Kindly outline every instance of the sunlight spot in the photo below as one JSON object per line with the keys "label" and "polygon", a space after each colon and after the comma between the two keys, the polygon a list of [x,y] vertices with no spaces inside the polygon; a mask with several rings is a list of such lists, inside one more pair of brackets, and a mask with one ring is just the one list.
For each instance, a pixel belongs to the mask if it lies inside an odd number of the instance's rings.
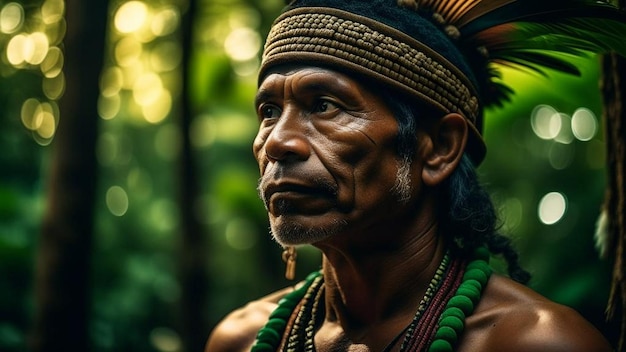
{"label": "sunlight spot", "polygon": [[142,43],[131,37],[125,37],[117,42],[115,46],[115,59],[119,66],[124,67],[128,67],[134,64],[138,63],[143,51]]}
{"label": "sunlight spot", "polygon": [[41,103],[37,100],[33,98],[29,98],[22,104],[21,113],[21,120],[23,125],[28,129],[34,132],[33,137],[38,144],[43,145],[48,145],[56,132],[56,128],[59,114],[58,106],[53,102],[45,102]]}
{"label": "sunlight spot", "polygon": [[51,47],[48,51],[46,56],[40,65],[40,69],[44,76],[48,78],[53,78],[58,76],[62,71],[64,64],[64,55],[61,49],[57,47]]}
{"label": "sunlight spot", "polygon": [[566,211],[567,205],[567,201],[563,194],[556,192],[551,192],[547,194],[540,200],[538,208],[538,215],[541,222],[547,225],[555,224],[563,217]]}
{"label": "sunlight spot", "polygon": [[50,24],[58,22],[62,20],[65,9],[65,2],[61,0],[45,0],[41,8],[41,12],[43,23]]}
{"label": "sunlight spot", "polygon": [[44,32],[48,38],[49,46],[53,47],[54,46],[61,46],[66,34],[67,30],[67,24],[63,17],[60,21],[49,24],[46,25]]}
{"label": "sunlight spot", "polygon": [[102,74],[100,78],[100,88],[102,96],[108,97],[118,95],[122,88],[124,79],[122,71],[118,66],[114,66],[106,69]]}
{"label": "sunlight spot", "polygon": [[41,105],[42,109],[39,110],[36,119],[38,121],[40,121],[39,125],[36,130],[37,134],[44,139],[51,139],[54,135],[56,131],[56,121],[55,116],[53,111],[50,107],[49,109],[50,103],[45,103]]}
{"label": "sunlight spot", "polygon": [[561,128],[562,121],[560,116],[554,108],[548,105],[538,105],[533,110],[531,114],[531,126],[534,132],[539,138],[547,140],[555,138],[558,134]]}
{"label": "sunlight spot", "polygon": [[157,230],[162,231],[170,231],[175,228],[177,221],[177,216],[178,216],[176,204],[170,200],[164,198],[152,202],[149,210],[149,214],[150,222]]}
{"label": "sunlight spot", "polygon": [[135,83],[140,76],[143,75],[146,70],[144,65],[141,62],[137,61],[130,66],[122,68],[122,88],[132,90]]}
{"label": "sunlight spot", "polygon": [[133,86],[133,98],[139,105],[143,106],[150,105],[158,99],[163,96],[163,86],[161,78],[156,73],[150,72],[142,75],[138,77]]}
{"label": "sunlight spot", "polygon": [[252,59],[244,61],[233,61],[233,70],[238,76],[245,77],[256,75],[257,72],[260,65],[259,59],[255,55]]}
{"label": "sunlight spot", "polygon": [[120,6],[115,13],[114,22],[115,28],[122,33],[131,33],[140,29],[144,24],[148,16],[148,7],[144,2],[138,1],[129,1]]}
{"label": "sunlight spot", "polygon": [[5,5],[0,11],[0,31],[4,33],[10,34],[15,32],[20,29],[24,22],[24,10],[21,4],[12,2]]}
{"label": "sunlight spot", "polygon": [[48,37],[44,33],[40,32],[36,32],[31,34],[27,37],[27,41],[23,53],[24,57],[24,61],[28,63],[33,65],[37,65],[41,63],[45,58],[47,54],[49,47]]}
{"label": "sunlight spot", "polygon": [[147,105],[142,105],[142,112],[144,117],[146,121],[152,124],[156,124],[159,123],[165,119],[171,111],[172,107],[172,98],[170,92],[166,89],[162,89],[159,96]]}
{"label": "sunlight spot", "polygon": [[248,7],[244,7],[230,12],[228,20],[228,23],[231,28],[247,27],[252,28],[256,28],[260,25],[261,21],[261,16],[259,12],[255,9]]}
{"label": "sunlight spot", "polygon": [[112,186],[107,190],[105,198],[106,200],[106,204],[110,212],[115,216],[123,216],[127,212],[129,205],[129,201],[128,196],[126,192],[122,187],[116,186]]}
{"label": "sunlight spot", "polygon": [[570,144],[574,140],[574,136],[571,129],[572,124],[570,116],[564,113],[560,113],[556,115],[560,120],[558,132],[556,136],[554,137],[554,141],[565,144]]}
{"label": "sunlight spot", "polygon": [[150,53],[150,64],[153,69],[158,72],[165,72],[170,71],[179,66],[182,60],[182,52],[180,46],[175,41],[165,41],[155,45],[155,46]]}
{"label": "sunlight spot", "polygon": [[182,347],[182,342],[180,336],[173,330],[168,328],[162,327],[158,327],[153,329],[150,333],[150,342],[158,351],[163,352],[173,352],[180,351]]}
{"label": "sunlight spot", "polygon": [[126,118],[131,122],[143,125],[146,121],[142,112],[142,108],[134,99],[130,99],[126,98],[128,99],[124,99],[124,113],[122,116]]}
{"label": "sunlight spot", "polygon": [[36,130],[40,126],[42,122],[36,119],[38,109],[40,109],[40,103],[37,99],[29,98],[22,104],[21,111],[21,119],[22,123],[27,129],[32,130]]}
{"label": "sunlight spot", "polygon": [[98,108],[98,113],[101,118],[105,120],[110,120],[116,117],[120,110],[121,104],[121,98],[118,93],[117,95],[106,96],[102,95],[99,96],[97,110]]}
{"label": "sunlight spot", "polygon": [[228,56],[237,61],[242,61],[249,60],[256,56],[261,46],[261,40],[259,34],[251,28],[243,27],[233,30],[226,38],[224,44],[224,48]]}
{"label": "sunlight spot", "polygon": [[42,89],[47,98],[53,100],[57,100],[62,97],[65,90],[66,84],[65,79],[65,75],[61,73],[57,76],[48,78],[49,77],[44,77],[42,81]]}
{"label": "sunlight spot", "polygon": [[571,125],[572,131],[574,135],[578,140],[583,141],[588,141],[592,139],[595,135],[597,130],[597,119],[594,113],[590,110],[586,108],[579,108],[573,113],[572,118]]}
{"label": "sunlight spot", "polygon": [[151,24],[151,30],[154,35],[159,36],[165,36],[174,32],[178,25],[180,15],[175,7],[167,7],[154,15]]}
{"label": "sunlight spot", "polygon": [[6,52],[7,58],[10,64],[14,66],[19,66],[25,62],[25,52],[27,51],[28,41],[28,37],[23,34],[19,34],[10,39],[7,45]]}

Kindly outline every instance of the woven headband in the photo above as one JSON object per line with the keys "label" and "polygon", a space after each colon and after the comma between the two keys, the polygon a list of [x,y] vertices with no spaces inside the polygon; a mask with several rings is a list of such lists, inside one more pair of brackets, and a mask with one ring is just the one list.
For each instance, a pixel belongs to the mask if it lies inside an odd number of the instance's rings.
{"label": "woven headband", "polygon": [[386,84],[419,99],[444,113],[456,112],[465,116],[469,123],[471,132],[468,151],[476,163],[481,161],[485,153],[485,145],[479,132],[481,111],[476,90],[465,75],[445,58],[421,42],[396,29],[369,18],[334,8],[316,7],[303,7],[287,11],[277,18],[268,36],[265,47],[258,80],[262,80],[270,68],[279,64],[292,63],[302,63],[317,64],[345,69]]}

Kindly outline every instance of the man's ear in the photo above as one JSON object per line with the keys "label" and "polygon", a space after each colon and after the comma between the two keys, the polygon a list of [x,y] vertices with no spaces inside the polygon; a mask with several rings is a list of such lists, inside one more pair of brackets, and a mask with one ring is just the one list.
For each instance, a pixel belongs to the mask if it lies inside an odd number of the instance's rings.
{"label": "man's ear", "polygon": [[468,127],[466,119],[461,115],[457,113],[449,113],[442,118],[434,122],[427,131],[430,142],[423,155],[422,181],[429,186],[433,186],[437,185],[450,176],[459,163],[464,152],[468,137]]}

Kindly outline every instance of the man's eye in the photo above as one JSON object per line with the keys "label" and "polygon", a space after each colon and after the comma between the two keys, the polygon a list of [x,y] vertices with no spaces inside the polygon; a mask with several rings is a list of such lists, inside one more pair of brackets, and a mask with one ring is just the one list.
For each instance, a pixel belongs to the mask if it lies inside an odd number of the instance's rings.
{"label": "man's eye", "polygon": [[324,100],[320,100],[315,106],[313,110],[320,113],[328,112],[339,108],[337,105],[330,101]]}
{"label": "man's eye", "polygon": [[273,105],[264,105],[259,108],[259,117],[263,119],[266,119],[277,118],[280,116],[281,112],[279,108]]}

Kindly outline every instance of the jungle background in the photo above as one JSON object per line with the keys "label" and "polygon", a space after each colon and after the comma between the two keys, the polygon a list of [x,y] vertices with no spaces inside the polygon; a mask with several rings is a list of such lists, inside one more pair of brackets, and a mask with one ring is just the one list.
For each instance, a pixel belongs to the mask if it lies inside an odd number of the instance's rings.
{"label": "jungle background", "polygon": [[[250,150],[258,126],[252,104],[264,36],[283,5],[282,0],[92,0],[1,0],[0,13],[0,351],[200,351],[213,325],[232,309],[286,285],[280,247],[270,239],[265,211],[255,192],[259,172]],[[518,104],[487,110],[485,129],[489,155],[478,171],[501,211],[503,231],[510,235],[520,251],[522,264],[534,275],[530,286],[552,299],[574,307],[614,341],[617,329],[603,318],[610,286],[612,262],[602,258],[594,243],[595,226],[601,212],[605,186],[605,152],[600,93],[600,58],[591,57],[579,60],[583,75],[579,79],[551,74],[552,84],[540,75],[521,75],[510,70],[502,73],[516,84]],[[312,248],[299,250],[298,278],[319,267],[320,254]]]}

